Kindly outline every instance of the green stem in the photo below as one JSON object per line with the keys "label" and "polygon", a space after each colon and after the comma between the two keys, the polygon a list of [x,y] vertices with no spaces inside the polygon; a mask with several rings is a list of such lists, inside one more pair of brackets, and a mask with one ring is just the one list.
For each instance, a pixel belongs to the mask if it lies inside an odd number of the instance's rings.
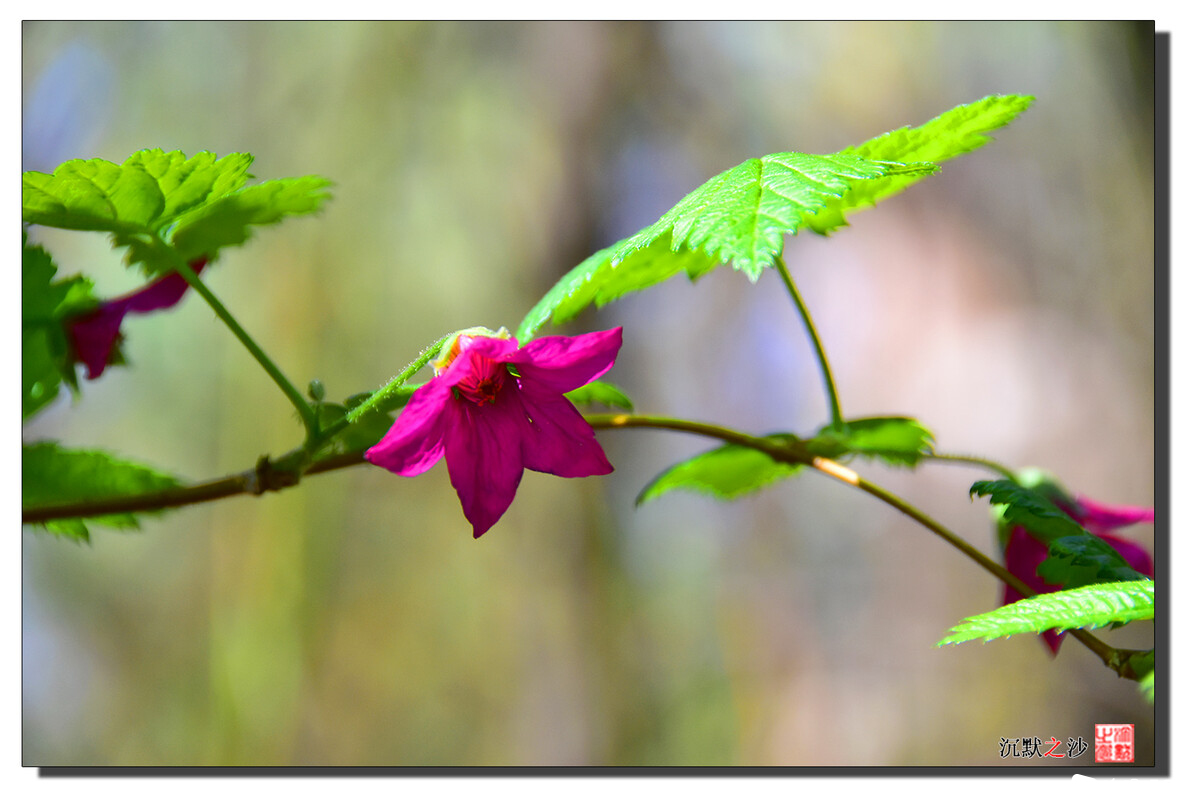
{"label": "green stem", "polygon": [[[855,472],[837,462],[809,454],[800,442],[792,446],[730,430],[719,426],[661,417],[623,414],[583,415],[594,428],[627,428],[640,427],[676,430],[698,434],[757,449],[784,463],[804,463],[825,474],[863,491],[885,502],[928,529],[1026,598],[1037,593],[1019,578],[916,507],[901,498],[862,478]],[[1075,629],[1067,632],[1102,659],[1104,663],[1123,677],[1134,677],[1126,663],[1131,652],[1113,648],[1087,631]],[[998,467],[983,459],[949,457],[945,459]]]}
{"label": "green stem", "polygon": [[[356,421],[367,411],[393,394],[399,393],[404,383],[436,356],[452,334],[446,334],[426,347],[412,362],[386,384],[349,412],[344,419],[345,424],[351,424]],[[344,426],[339,423],[338,430]]]}
{"label": "green stem", "polygon": [[693,433],[756,449],[781,462],[806,464],[825,474],[862,490],[882,500],[923,525],[1001,580],[1014,588],[1026,597],[1035,594],[1031,588],[1012,573],[909,503],[864,479],[855,472],[837,462],[809,453],[801,441],[795,444],[788,444],[746,434],[714,425],[670,418],[627,414],[591,414],[583,417],[594,428],[628,428],[639,427],[675,430]]}
{"label": "green stem", "polygon": [[832,426],[836,429],[841,429],[843,422],[837,389],[828,358],[811,316],[781,256],[776,259],[776,268],[782,278],[788,292],[799,313],[806,328],[822,370]]}
{"label": "green stem", "polygon": [[[842,464],[810,453],[802,440],[787,442],[759,437],[711,424],[664,417],[627,414],[590,414],[583,417],[595,429],[651,428],[691,433],[755,449],[782,463],[804,464],[881,500],[928,529],[1025,597],[1036,594],[1027,584],[926,514],[899,497],[864,479]],[[301,475],[311,475],[365,463],[361,452],[340,454],[302,465],[297,471],[288,464],[289,457],[304,454],[298,451],[273,462],[264,457],[252,470],[210,482],[137,495],[23,509],[23,523],[42,523],[56,519],[98,516],[108,514],[158,510],[214,500],[240,494],[260,494],[266,491],[277,491],[298,484]],[[1121,677],[1137,679],[1130,660],[1137,652],[1110,647],[1086,630],[1069,630],[1070,634],[1095,653]]]}
{"label": "green stem", "polygon": [[[1038,593],[1001,565],[989,558],[920,510],[897,496],[866,480],[839,463],[816,457],[811,465],[823,473],[876,497],[922,525],[967,556],[1025,597],[1031,597]],[[1130,677],[1125,666],[1126,653],[1108,645],[1087,631],[1078,629],[1066,631],[1098,656],[1111,668],[1123,677]]]}
{"label": "green stem", "polygon": [[595,429],[616,428],[651,428],[691,433],[758,450],[783,463],[798,464],[809,463],[812,457],[799,439],[789,444],[781,443],[777,440],[754,436],[712,424],[665,417],[621,413],[617,414],[583,414],[584,419]]}
{"label": "green stem", "polygon": [[820,472],[861,490],[883,501],[928,529],[1008,585],[1026,597],[1036,594],[1028,585],[1001,565],[994,561],[920,510],[893,494],[863,478],[854,471],[836,462],[816,456],[811,465]]}
{"label": "green stem", "polygon": [[934,460],[967,465],[979,466],[994,472],[1011,481],[1018,484],[1019,480],[1014,471],[999,463],[985,458],[965,455],[933,453],[924,455],[925,460]]}
{"label": "green stem", "polygon": [[[327,427],[322,429],[319,441],[324,442],[355,422],[364,414],[365,410],[360,410],[367,401],[346,413],[344,417]],[[387,397],[392,398],[398,398],[403,397],[410,398],[413,393],[425,384],[424,383],[406,386],[401,386],[392,390]],[[393,408],[387,407],[384,411],[389,411]]]}
{"label": "green stem", "polygon": [[306,454],[302,448],[273,461],[264,457],[252,468],[241,473],[192,485],[176,487],[139,494],[27,508],[22,508],[22,523],[37,524],[65,518],[87,518],[114,514],[158,511],[222,499],[243,494],[259,495],[268,491],[278,491],[298,484],[301,476],[314,475],[364,463],[362,452],[339,454],[301,465],[297,470],[291,463]]}
{"label": "green stem", "polygon": [[176,266],[178,271],[186,281],[207,303],[269,375],[288,398],[299,414],[307,432],[309,442],[314,441],[318,434],[317,415],[312,406],[255,341],[242,327],[220,301],[207,287],[187,263],[179,260]]}
{"label": "green stem", "polygon": [[[235,475],[191,485],[132,495],[22,508],[22,523],[42,523],[58,519],[95,517],[110,514],[154,511],[216,500],[240,494],[259,494],[265,491],[277,491],[297,484],[300,476],[317,474],[364,463],[362,452],[339,454],[308,463],[303,460],[304,447],[273,460],[264,458],[252,469]],[[596,428],[653,428],[688,432],[759,450],[784,463],[807,463],[808,455],[801,442],[783,444],[776,440],[758,437],[710,424],[670,418],[623,414],[585,415],[585,419]]]}
{"label": "green stem", "polygon": [[357,421],[368,411],[387,399],[403,395],[410,396],[420,386],[404,386],[406,382],[440,352],[446,342],[452,334],[447,334],[426,347],[415,359],[385,385],[373,393],[361,403],[352,409],[342,418],[321,431],[316,443],[325,441]]}

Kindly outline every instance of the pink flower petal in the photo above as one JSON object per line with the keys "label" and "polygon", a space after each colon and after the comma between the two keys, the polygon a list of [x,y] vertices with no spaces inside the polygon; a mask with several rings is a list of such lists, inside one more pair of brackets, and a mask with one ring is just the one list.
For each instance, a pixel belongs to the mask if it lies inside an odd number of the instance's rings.
{"label": "pink flower petal", "polygon": [[612,473],[613,469],[595,437],[594,429],[586,422],[571,402],[561,395],[550,392],[529,391],[531,380],[522,376],[520,380],[521,389],[516,395],[522,402],[522,436],[520,444],[524,466],[533,470],[565,477],[582,477]]}
{"label": "pink flower petal", "polygon": [[515,365],[522,376],[534,378],[543,386],[560,394],[573,390],[601,376],[611,368],[622,344],[622,327],[609,330],[576,336],[550,336],[532,341],[504,360]]}
{"label": "pink flower petal", "polygon": [[[1048,547],[1028,534],[1024,528],[1017,526],[1012,528],[1005,552],[1004,562],[1008,570],[1027,584],[1035,592],[1039,594],[1057,591],[1061,586],[1047,584],[1036,572],[1036,568],[1048,557]],[[1056,655],[1066,634],[1047,631],[1041,635],[1052,654]],[[1002,605],[1013,603],[1024,598],[1015,589],[1005,584]]]}
{"label": "pink flower petal", "polygon": [[[1037,593],[1045,593],[1055,591],[1061,587],[1048,584],[1036,573],[1037,568],[1048,556],[1047,546],[1029,534],[1024,528],[1017,526],[1012,528],[1007,547],[1005,551],[1004,564],[1009,571],[1027,584]],[[1005,585],[1004,605],[1024,598],[1014,588]]]}
{"label": "pink flower petal", "polygon": [[[458,494],[467,520],[472,524],[474,537],[478,538],[493,526],[512,503],[523,473],[521,458],[521,438],[519,404],[513,393],[507,392],[494,403],[479,405],[468,402],[453,402],[448,405],[450,416],[445,435],[445,456],[451,482]],[[513,406],[519,411],[514,415]]]}
{"label": "pink flower petal", "polygon": [[368,461],[405,476],[425,471],[444,454],[449,475],[476,538],[491,528],[511,505],[525,468],[572,478],[609,473],[613,470],[589,425],[562,393],[592,380],[610,368],[620,346],[621,330],[572,337],[549,337],[519,349],[516,339],[462,333],[434,368],[441,371],[414,395],[404,412],[380,442],[365,453]]}
{"label": "pink flower petal", "polygon": [[[127,313],[144,313],[171,307],[180,301],[190,286],[180,273],[171,273],[152,282],[142,289],[126,295],[123,299]],[[198,273],[202,271],[202,267],[193,266],[193,270]]]}
{"label": "pink flower petal", "polygon": [[103,303],[99,308],[75,318],[67,323],[67,332],[77,361],[86,365],[88,380],[95,380],[101,376],[111,358],[120,336],[120,327],[126,313],[123,307],[113,307]]}
{"label": "pink flower petal", "polygon": [[1084,514],[1077,521],[1085,528],[1095,533],[1143,522],[1153,523],[1154,519],[1154,510],[1150,508],[1145,508],[1130,506],[1106,506],[1080,496],[1074,499]]}
{"label": "pink flower petal", "polygon": [[452,384],[435,378],[414,392],[398,418],[380,442],[367,450],[363,456],[367,461],[399,475],[408,477],[423,473],[432,467],[443,456],[448,404],[452,399]]}
{"label": "pink flower petal", "polygon": [[[111,360],[113,352],[120,338],[120,326],[128,313],[146,313],[171,307],[180,301],[189,287],[185,279],[176,272],[157,279],[138,290],[104,302],[98,308],[67,322],[67,329],[77,360],[86,366],[88,380],[98,379]],[[207,259],[202,258],[189,263],[198,275],[207,264]]]}

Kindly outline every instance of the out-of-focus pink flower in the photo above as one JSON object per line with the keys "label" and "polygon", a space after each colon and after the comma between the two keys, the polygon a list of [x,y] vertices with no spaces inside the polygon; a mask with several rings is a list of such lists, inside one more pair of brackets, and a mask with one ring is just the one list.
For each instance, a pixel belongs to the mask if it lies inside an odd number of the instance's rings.
{"label": "out-of-focus pink flower", "polygon": [[[1112,534],[1112,530],[1137,523],[1154,521],[1154,510],[1136,507],[1105,506],[1082,497],[1077,497],[1071,502],[1058,502],[1059,506],[1086,530],[1096,535],[1114,548],[1129,564],[1133,569],[1149,577],[1153,578],[1153,561],[1148,552],[1136,543]],[[1023,527],[1016,526],[1011,529],[1004,555],[1007,569],[1026,583],[1037,593],[1057,592],[1062,586],[1046,583],[1036,572],[1037,567],[1048,557],[1048,547],[1028,533]],[[1046,630],[1042,635],[1051,652],[1057,654],[1065,634]],[[1003,601],[1005,605],[1024,598],[1012,587],[1004,586]]]}
{"label": "out-of-focus pink flower", "polygon": [[[187,281],[176,271],[155,280],[136,291],[102,303],[96,308],[67,321],[67,332],[75,353],[75,360],[87,366],[87,379],[96,380],[111,361],[121,337],[120,327],[125,316],[130,313],[146,313],[171,307],[179,302],[188,289]],[[207,264],[207,258],[200,258],[188,264],[198,275]]]}
{"label": "out-of-focus pink flower", "polygon": [[506,333],[474,329],[454,335],[435,364],[435,377],[415,392],[383,440],[365,452],[366,460],[404,477],[426,472],[444,455],[451,480],[476,539],[490,529],[511,504],[525,468],[566,477],[579,477],[611,473],[613,469],[595,438],[594,432],[564,394],[600,377],[612,367],[622,342],[622,329],[572,336],[551,336],[535,340],[522,347]]}

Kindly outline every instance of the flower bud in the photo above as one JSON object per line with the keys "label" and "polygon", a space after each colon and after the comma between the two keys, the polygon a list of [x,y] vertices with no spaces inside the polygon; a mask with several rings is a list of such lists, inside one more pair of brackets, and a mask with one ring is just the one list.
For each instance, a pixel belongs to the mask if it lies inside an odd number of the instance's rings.
{"label": "flower bud", "polygon": [[510,333],[502,326],[497,332],[480,326],[459,330],[449,336],[436,359],[431,362],[435,374],[439,375],[445,371],[469,344],[473,339],[482,338],[496,338],[505,339],[512,338]]}

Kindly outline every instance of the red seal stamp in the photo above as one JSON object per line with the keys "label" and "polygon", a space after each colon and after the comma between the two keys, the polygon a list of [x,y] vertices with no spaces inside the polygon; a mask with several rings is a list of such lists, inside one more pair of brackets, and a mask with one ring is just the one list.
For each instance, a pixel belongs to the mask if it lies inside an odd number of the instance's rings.
{"label": "red seal stamp", "polygon": [[1095,724],[1095,762],[1133,763],[1134,759],[1134,724]]}

